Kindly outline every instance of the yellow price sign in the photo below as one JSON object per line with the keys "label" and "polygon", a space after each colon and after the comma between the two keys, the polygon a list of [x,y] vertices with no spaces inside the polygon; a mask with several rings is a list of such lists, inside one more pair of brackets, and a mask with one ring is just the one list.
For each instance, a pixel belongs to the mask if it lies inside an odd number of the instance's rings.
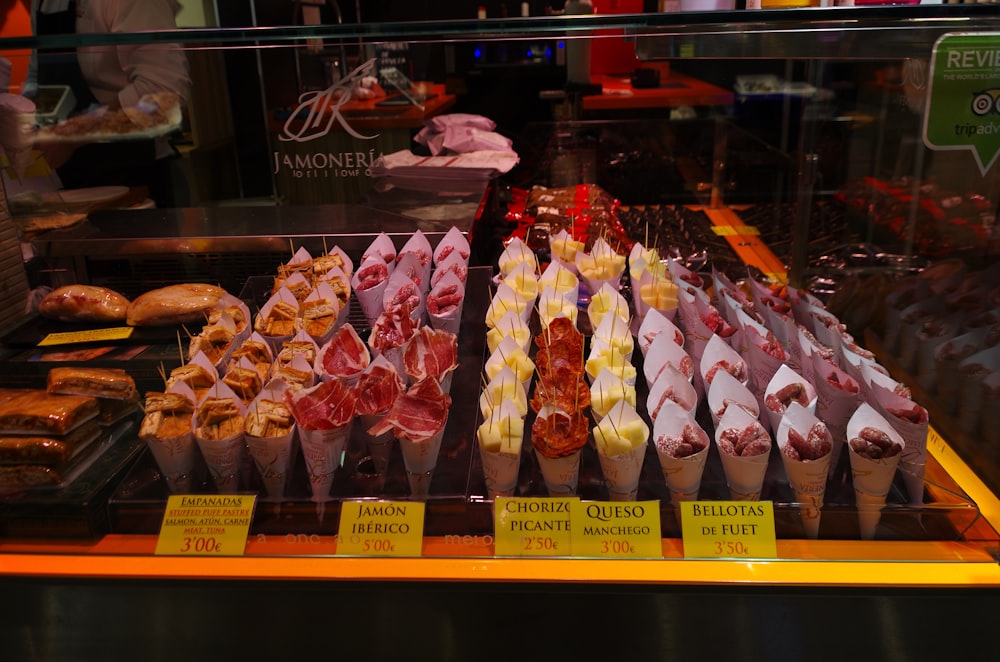
{"label": "yellow price sign", "polygon": [[171,495],[168,499],[155,550],[156,555],[237,556],[244,554],[247,537],[255,506],[256,495]]}
{"label": "yellow price sign", "polygon": [[574,556],[614,558],[662,558],[662,541],[660,521],[660,507],[658,501],[631,502],[607,502],[588,501],[574,503],[571,508],[572,518],[572,550]]}
{"label": "yellow price sign", "polygon": [[721,237],[730,236],[759,236],[760,233],[757,227],[751,226],[740,226],[724,225],[722,226],[714,226],[711,228],[714,234]]}
{"label": "yellow price sign", "polygon": [[110,327],[110,328],[87,330],[82,331],[50,333],[39,342],[37,346],[48,346],[79,343],[108,341],[128,339],[134,331],[134,327]]}
{"label": "yellow price sign", "polygon": [[709,502],[687,501],[681,503],[681,522],[684,553],[685,558],[777,558],[773,503],[768,501],[753,502],[743,501],[717,501]]}
{"label": "yellow price sign", "polygon": [[374,501],[347,501],[342,504],[338,532],[337,553],[346,555],[418,557],[422,555],[422,551],[425,504],[419,502]]}
{"label": "yellow price sign", "polygon": [[580,500],[575,497],[541,498],[512,498],[502,497],[496,499],[494,515],[495,553],[499,556],[569,556],[571,547],[571,517],[570,504]]}

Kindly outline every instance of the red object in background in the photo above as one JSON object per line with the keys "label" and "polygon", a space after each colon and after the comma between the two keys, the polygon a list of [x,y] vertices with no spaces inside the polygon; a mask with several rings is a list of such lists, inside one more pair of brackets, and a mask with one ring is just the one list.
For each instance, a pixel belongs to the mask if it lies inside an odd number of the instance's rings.
{"label": "red object in background", "polygon": [[[622,30],[601,30],[594,33],[599,37],[591,41],[591,76],[610,75],[630,75],[639,63],[635,56],[635,42],[624,40]],[[592,0],[595,14],[601,15],[618,14],[643,14],[643,0]]]}

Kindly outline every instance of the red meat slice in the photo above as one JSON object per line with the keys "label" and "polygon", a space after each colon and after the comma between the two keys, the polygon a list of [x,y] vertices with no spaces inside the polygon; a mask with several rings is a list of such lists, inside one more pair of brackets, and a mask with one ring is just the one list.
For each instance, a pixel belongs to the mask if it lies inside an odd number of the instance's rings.
{"label": "red meat slice", "polygon": [[322,368],[327,374],[342,378],[351,377],[360,373],[368,367],[371,358],[367,347],[350,324],[346,324],[337,330],[329,342],[323,357]]}
{"label": "red meat slice", "polygon": [[357,414],[362,415],[374,414],[388,411],[403,391],[404,386],[394,366],[387,363],[379,363],[374,365],[366,372],[362,373],[357,384],[358,393],[362,393],[365,397],[359,398],[357,405]]}
{"label": "red meat slice", "polygon": [[410,316],[411,309],[405,304],[396,309],[384,312],[376,319],[370,339],[371,347],[382,354],[387,350],[400,347],[414,334],[415,326]]}
{"label": "red meat slice", "polygon": [[446,423],[451,400],[449,396],[442,392],[436,380],[427,379],[411,386],[409,390],[399,396],[386,416],[368,431],[371,435],[378,436],[392,430],[397,438],[404,438],[416,442],[426,441],[442,430]]}
{"label": "red meat slice", "polygon": [[294,392],[286,391],[285,399],[296,421],[301,428],[311,430],[335,429],[344,426],[352,420],[356,412],[357,399],[355,390],[345,385],[338,380],[332,380],[327,382],[323,382],[314,387]]}
{"label": "red meat slice", "polygon": [[457,335],[441,330],[433,330],[428,327],[422,327],[408,340],[403,349],[403,361],[406,373],[418,382],[430,377],[439,380],[450,371],[457,367]]}

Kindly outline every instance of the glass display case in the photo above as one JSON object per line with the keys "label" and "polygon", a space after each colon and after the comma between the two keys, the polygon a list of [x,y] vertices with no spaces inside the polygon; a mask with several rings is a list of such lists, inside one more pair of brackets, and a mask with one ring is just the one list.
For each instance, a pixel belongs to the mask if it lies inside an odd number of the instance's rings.
{"label": "glass display case", "polygon": [[[107,288],[133,301],[153,290],[194,282],[220,286],[253,329],[281,301],[280,284],[305,280],[293,267],[336,253],[346,257],[341,323],[372,344],[383,318],[370,315],[358,272],[382,244],[402,254],[418,237],[430,251],[467,241],[461,313],[452,319],[456,358],[433,477],[418,486],[402,441],[376,451],[367,426],[355,421],[322,493],[314,491],[316,465],[305,444],[291,438],[277,493],[264,462],[247,451],[233,464],[228,491],[206,453],[193,453],[183,489],[173,489],[165,463],[139,435],[144,415],[137,407],[91,441],[90,452],[43,490],[9,482],[0,502],[0,570],[4,575],[109,580],[129,578],[567,582],[611,584],[899,587],[999,587],[1000,458],[994,411],[1000,392],[997,206],[1000,196],[994,127],[1000,17],[994,5],[914,5],[470,19],[435,21],[256,25],[223,12],[202,26],[119,33],[4,35],[0,43],[13,75],[2,105],[6,206],[1,223],[7,318],[2,339],[3,389],[42,389],[56,366],[125,370],[142,396],[163,391],[170,372],[193,361],[190,344],[219,322],[199,318],[111,333],[121,322],[63,321],[39,311],[39,301],[54,288],[83,285]],[[564,268],[586,275],[586,257],[608,245],[627,270],[578,283],[579,297],[560,305],[590,353],[601,338],[593,307],[606,280],[630,309],[628,340],[643,346],[647,283],[633,269],[672,282],[672,304],[654,305],[683,338],[694,373],[675,386],[695,393],[690,422],[705,432],[702,481],[688,497],[703,505],[749,499],[773,507],[775,554],[686,554],[681,502],[658,438],[655,364],[668,349],[650,342],[630,357],[633,414],[649,429],[640,446],[638,483],[625,499],[655,507],[661,534],[654,554],[498,554],[496,496],[539,505],[555,494],[533,438],[542,412],[528,409],[512,487],[496,492],[480,441],[499,290],[521,281],[504,267],[512,246],[525,248],[533,275],[559,262],[560,229],[581,241],[581,261]],[[758,382],[752,400],[768,442],[758,486],[739,491],[710,409],[705,342],[738,331],[715,358],[734,353]],[[257,495],[245,547],[235,558],[154,554],[170,493]],[[801,488],[786,450],[792,424],[769,416],[767,389],[782,362],[798,369],[791,382],[807,391],[803,421],[851,385],[849,410],[825,421],[838,437],[818,490]],[[337,535],[344,503],[420,503],[426,512],[419,556],[342,554]],[[81,79],[52,80],[75,57],[94,86],[93,54],[134,54],[180,68],[137,97],[97,94],[98,111],[79,100]],[[575,413],[587,428],[572,496],[603,505],[619,498],[595,430],[602,417]],[[881,490],[867,490],[847,422],[865,402],[870,412],[851,427],[882,427],[888,456],[909,448]],[[541,302],[525,316],[528,357],[549,341]],[[581,359],[579,378],[591,400],[605,400],[597,376]],[[776,358],[765,381],[750,357]],[[331,378],[315,362],[305,365],[312,379]],[[208,363],[224,378],[227,363]]]}

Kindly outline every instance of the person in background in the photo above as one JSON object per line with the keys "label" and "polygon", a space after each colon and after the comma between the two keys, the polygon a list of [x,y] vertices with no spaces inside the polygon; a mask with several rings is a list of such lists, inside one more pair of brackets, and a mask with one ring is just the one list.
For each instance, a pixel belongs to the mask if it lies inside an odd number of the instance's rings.
{"label": "person in background", "polygon": [[[109,46],[82,46],[74,53],[52,54],[40,53],[25,85],[25,96],[32,96],[32,85],[69,85],[76,99],[75,112],[81,112],[96,104],[114,109],[134,107],[144,94],[170,91],[178,96],[183,107],[189,99],[191,85],[187,57],[178,44],[140,43]],[[164,137],[84,145],[53,145],[45,149],[50,165],[56,168],[65,189],[104,185],[147,186],[154,202],[161,207],[184,206],[188,198],[186,183],[175,162],[176,151]],[[176,15],[180,8],[177,0],[31,0],[35,33],[39,36],[72,33],[82,34],[123,33],[177,29]]]}

